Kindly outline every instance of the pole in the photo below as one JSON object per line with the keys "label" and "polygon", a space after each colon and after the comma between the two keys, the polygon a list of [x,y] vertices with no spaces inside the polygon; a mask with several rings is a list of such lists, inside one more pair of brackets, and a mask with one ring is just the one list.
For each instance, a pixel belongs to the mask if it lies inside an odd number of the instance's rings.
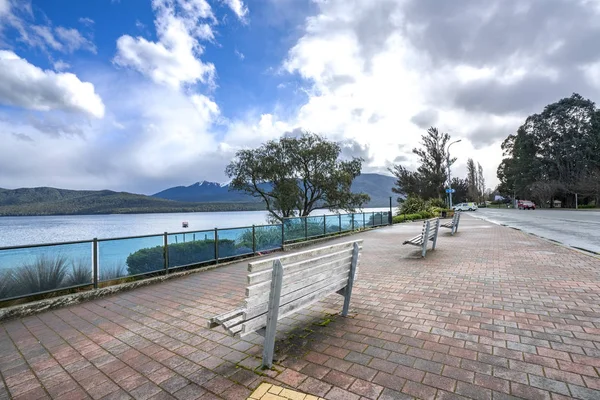
{"label": "pole", "polygon": [[163,237],[163,250],[164,264],[165,274],[168,274],[168,267],[169,263],[168,258],[168,236],[167,232],[164,232]]}
{"label": "pole", "polygon": [[575,207],[577,211],[578,208],[578,195],[579,194],[575,193]]}
{"label": "pole", "polygon": [[256,253],[256,236],[255,225],[252,225],[252,251],[255,256]]}
{"label": "pole", "polygon": [[218,243],[218,228],[215,228],[214,231],[214,246],[215,260],[218,265],[219,254]]}
{"label": "pole", "polygon": [[461,139],[460,139],[453,142],[448,145],[446,154],[447,156],[448,179],[448,188],[450,189],[448,194],[449,196],[449,208],[451,209],[453,205],[452,202],[451,178],[450,159],[450,155],[449,150],[451,146],[452,145],[456,143],[461,142]]}
{"label": "pole", "polygon": [[392,197],[391,195],[389,199],[390,211],[388,221],[389,225],[392,225],[393,219],[392,214],[393,216],[392,205]]}
{"label": "pole", "polygon": [[94,289],[98,289],[98,242],[97,238],[93,238],[92,251],[93,273],[93,285]]}

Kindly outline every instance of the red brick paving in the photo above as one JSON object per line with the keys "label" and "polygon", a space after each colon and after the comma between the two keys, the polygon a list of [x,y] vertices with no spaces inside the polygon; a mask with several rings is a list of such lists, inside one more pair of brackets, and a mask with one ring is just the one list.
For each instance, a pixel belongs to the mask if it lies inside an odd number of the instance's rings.
{"label": "red brick paving", "polygon": [[201,273],[74,306],[0,324],[0,400],[12,398],[109,399],[137,398],[142,399],[244,399],[263,381],[273,381],[326,399],[444,399],[465,398],[488,399],[600,399],[600,260],[513,230],[464,216],[459,233],[453,237],[443,230],[436,249],[421,260],[417,249],[399,245],[421,227],[415,223],[358,234],[365,242],[351,307],[351,318],[331,317],[333,321],[323,326],[314,325],[340,310],[342,297],[332,296],[314,306],[280,322],[277,370],[259,373],[262,338],[254,334],[245,341],[229,337],[220,330],[206,330],[206,318],[238,306],[243,299],[246,273],[245,262]]}

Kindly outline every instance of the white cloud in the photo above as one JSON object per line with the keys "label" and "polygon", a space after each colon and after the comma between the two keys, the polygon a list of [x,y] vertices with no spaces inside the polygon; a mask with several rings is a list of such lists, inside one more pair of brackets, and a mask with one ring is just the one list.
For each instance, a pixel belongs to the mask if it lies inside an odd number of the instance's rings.
{"label": "white cloud", "polygon": [[[30,28],[37,36],[42,39],[37,45],[44,48],[45,44],[49,46],[55,50],[62,50],[63,45],[59,42],[55,38],[51,28],[47,26],[35,25]],[[30,44],[34,44],[31,41],[36,39],[32,38],[30,40]]]}
{"label": "white cloud", "polygon": [[222,0],[236,15],[243,23],[247,22],[247,17],[249,12],[248,7],[244,4],[242,0]]}
{"label": "white cloud", "polygon": [[88,17],[81,17],[80,19],[79,17],[79,22],[87,26],[91,26],[95,24],[95,21],[92,19]]}
{"label": "white cloud", "polygon": [[63,110],[72,112],[83,113],[96,118],[104,117],[105,108],[101,98],[96,94],[93,83],[79,81],[77,76],[71,73],[57,73],[49,70],[45,71],[31,64],[26,60],[19,57],[11,51],[0,51],[0,102],[4,104],[34,110],[46,111],[53,110]]}
{"label": "white cloud", "polygon": [[149,41],[141,37],[134,38],[128,35],[121,36],[117,41],[117,53],[113,61],[118,65],[134,69],[149,77],[155,82],[177,89],[186,84],[194,84],[198,82],[214,85],[215,69],[213,63],[205,63],[199,58],[204,52],[199,40],[213,40],[214,36],[210,23],[215,21],[210,5],[204,0],[195,0],[191,1],[177,0],[177,8],[174,3],[163,0],[154,0],[152,5],[156,15],[155,24],[158,38],[157,42]]}
{"label": "white cloud", "polygon": [[68,69],[71,67],[70,64],[67,63],[61,60],[58,60],[53,63],[53,66],[56,71],[63,71]]}
{"label": "white cloud", "polygon": [[59,27],[55,29],[56,34],[62,41],[65,50],[69,52],[73,52],[80,49],[84,49],[89,51],[95,54],[97,50],[94,44],[89,40],[82,36],[80,32],[76,29],[72,28]]}

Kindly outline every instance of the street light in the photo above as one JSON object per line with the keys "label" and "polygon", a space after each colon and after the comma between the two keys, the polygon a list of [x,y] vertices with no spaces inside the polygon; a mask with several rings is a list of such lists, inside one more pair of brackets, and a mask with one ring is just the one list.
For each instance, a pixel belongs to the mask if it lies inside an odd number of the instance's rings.
{"label": "street light", "polygon": [[451,181],[450,160],[450,155],[449,150],[451,146],[451,145],[462,141],[460,139],[453,142],[448,145],[446,155],[447,153],[447,157],[448,177],[449,199],[449,208],[451,209],[453,205],[452,204],[452,194]]}

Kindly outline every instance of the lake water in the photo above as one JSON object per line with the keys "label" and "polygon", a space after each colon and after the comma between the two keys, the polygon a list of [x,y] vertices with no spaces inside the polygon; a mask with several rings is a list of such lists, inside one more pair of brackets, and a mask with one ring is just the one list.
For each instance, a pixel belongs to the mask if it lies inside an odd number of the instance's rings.
{"label": "lake water", "polygon": [[[108,281],[118,278],[175,269],[183,266],[280,249],[282,245],[282,225],[266,225],[268,213],[264,211],[249,212],[231,212],[74,216],[0,217],[0,300],[72,286],[88,285],[92,282],[93,266],[98,265],[98,281]],[[285,241],[315,237],[370,226],[387,224],[387,209],[368,209],[364,213],[335,215],[325,210],[317,210],[308,218],[287,221],[285,225]],[[42,246],[7,248],[13,246],[32,245],[46,244]],[[188,228],[182,228],[182,221],[188,221]],[[96,250],[98,263],[92,262]],[[92,238],[99,238],[97,243],[92,242]],[[165,248],[169,254],[165,259]]]}
{"label": "lake water", "polygon": [[[82,240],[157,234],[168,232],[197,231],[217,228],[228,228],[267,224],[268,213],[264,211],[241,211],[239,212],[207,212],[185,213],[133,214],[58,216],[12,217],[0,217],[0,247]],[[389,208],[368,208],[363,212],[382,211],[389,211]],[[331,214],[330,210],[316,210],[311,215]],[[190,224],[188,229],[182,228],[182,221],[186,221]]]}

